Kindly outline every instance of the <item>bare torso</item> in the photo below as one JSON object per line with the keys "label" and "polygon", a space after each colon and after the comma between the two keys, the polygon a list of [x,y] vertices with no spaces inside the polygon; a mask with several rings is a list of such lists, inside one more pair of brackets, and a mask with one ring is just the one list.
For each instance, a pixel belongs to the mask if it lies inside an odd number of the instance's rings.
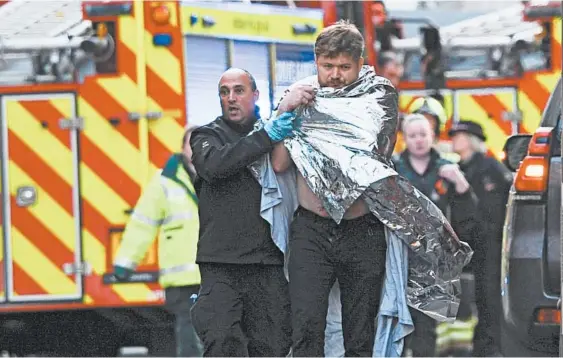
{"label": "bare torso", "polygon": [[[302,175],[298,172],[297,179],[298,197],[300,206],[322,217],[328,217],[329,215],[323,206],[321,201],[313,192],[309,187]],[[345,213],[343,219],[348,220],[363,216],[370,212],[366,203],[361,199],[357,199]]]}

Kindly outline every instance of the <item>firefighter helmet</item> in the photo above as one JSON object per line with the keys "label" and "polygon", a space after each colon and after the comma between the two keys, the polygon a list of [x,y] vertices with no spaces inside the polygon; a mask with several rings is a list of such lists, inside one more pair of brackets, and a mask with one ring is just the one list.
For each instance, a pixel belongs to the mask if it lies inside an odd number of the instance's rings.
{"label": "firefighter helmet", "polygon": [[431,97],[422,97],[417,99],[412,103],[408,109],[410,113],[414,113],[427,114],[434,116],[437,120],[439,125],[438,126],[440,132],[444,130],[447,119],[446,113],[444,108],[439,101]]}

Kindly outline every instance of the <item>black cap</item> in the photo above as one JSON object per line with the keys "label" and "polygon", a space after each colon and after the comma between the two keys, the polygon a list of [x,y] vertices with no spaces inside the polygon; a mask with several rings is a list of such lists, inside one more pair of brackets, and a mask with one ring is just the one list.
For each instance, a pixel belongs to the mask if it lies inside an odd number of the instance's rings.
{"label": "black cap", "polygon": [[483,131],[483,128],[478,123],[466,120],[461,120],[461,121],[454,123],[448,133],[450,137],[459,132],[463,132],[471,134],[479,138],[484,141],[486,141],[486,137]]}

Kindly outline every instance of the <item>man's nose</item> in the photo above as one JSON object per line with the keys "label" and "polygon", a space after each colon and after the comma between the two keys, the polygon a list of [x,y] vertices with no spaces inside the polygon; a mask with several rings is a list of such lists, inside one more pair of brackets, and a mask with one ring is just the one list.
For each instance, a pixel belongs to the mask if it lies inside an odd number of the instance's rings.
{"label": "man's nose", "polygon": [[340,78],[340,69],[338,67],[334,67],[331,72],[330,75],[331,78]]}
{"label": "man's nose", "polygon": [[228,99],[229,103],[235,102],[236,98],[235,100],[235,96],[234,92],[230,92],[228,96]]}

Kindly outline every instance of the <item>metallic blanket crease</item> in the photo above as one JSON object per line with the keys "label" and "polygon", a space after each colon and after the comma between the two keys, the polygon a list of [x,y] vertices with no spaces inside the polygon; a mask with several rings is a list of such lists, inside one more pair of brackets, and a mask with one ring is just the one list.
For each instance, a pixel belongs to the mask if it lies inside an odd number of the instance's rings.
{"label": "metallic blanket crease", "polygon": [[389,160],[398,123],[398,94],[388,80],[376,75],[371,67],[364,66],[357,81],[341,89],[319,88],[316,75],[309,77],[299,82],[313,85],[316,89],[316,98],[313,105],[300,107],[296,111],[296,119],[302,123],[294,136],[284,142],[298,171],[312,190],[323,202],[324,207],[335,222],[340,222],[345,212],[360,197],[367,203],[371,212],[396,234],[410,248],[407,298],[409,305],[440,321],[454,321],[459,306],[460,278],[463,267],[469,263],[473,252],[467,244],[459,240],[445,217],[432,201],[422,194],[405,179],[397,174]]}

